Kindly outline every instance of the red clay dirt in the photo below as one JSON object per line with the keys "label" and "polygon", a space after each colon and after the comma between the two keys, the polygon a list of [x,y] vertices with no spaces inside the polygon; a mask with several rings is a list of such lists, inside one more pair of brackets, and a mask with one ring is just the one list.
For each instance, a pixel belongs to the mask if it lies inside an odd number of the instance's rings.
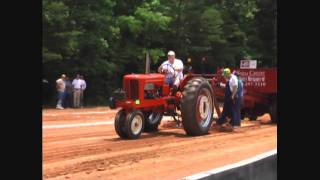
{"label": "red clay dirt", "polygon": [[[62,179],[83,179],[87,180],[106,179],[179,179],[196,173],[239,161],[276,148],[277,146],[277,126],[267,123],[269,120],[269,115],[260,116],[258,121],[250,121],[246,120],[242,121],[242,127],[232,132],[218,132],[213,126],[208,135],[195,137],[186,136],[184,131],[181,127],[177,127],[173,121],[162,121],[159,132],[150,133],[143,133],[139,139],[135,140],[124,140],[119,138],[115,132],[112,122],[117,111],[104,107],[97,108],[71,109],[60,110],[52,109],[43,110],[43,179],[53,180]],[[55,127],[55,125],[70,125],[71,123],[74,127]],[[93,125],[88,123],[99,123],[106,122],[108,124]]]}

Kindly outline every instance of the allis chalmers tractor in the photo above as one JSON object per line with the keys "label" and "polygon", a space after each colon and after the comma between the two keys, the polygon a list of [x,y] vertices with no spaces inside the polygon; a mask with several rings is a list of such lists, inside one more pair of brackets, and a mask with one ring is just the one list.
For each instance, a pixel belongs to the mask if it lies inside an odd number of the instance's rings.
{"label": "allis chalmers tractor", "polygon": [[117,134],[122,138],[134,139],[139,137],[142,131],[148,132],[157,130],[163,116],[163,115],[172,116],[179,123],[181,118],[183,127],[187,134],[195,136],[207,134],[214,118],[212,118],[214,107],[214,94],[210,83],[212,79],[213,75],[187,74],[181,82],[177,90],[173,91],[165,81],[165,76],[162,74],[130,74],[123,77],[123,90],[116,91],[110,99],[111,104],[110,107],[114,109],[121,106],[121,110],[116,114],[115,121],[115,129]]}
{"label": "allis chalmers tractor", "polygon": [[[143,131],[148,132],[157,131],[160,123],[163,116],[172,116],[177,123],[182,122],[183,128],[187,135],[196,136],[207,134],[213,122],[213,113],[215,109],[219,117],[221,114],[217,100],[223,100],[224,94],[224,89],[219,86],[220,83],[226,81],[222,78],[221,73],[217,72],[217,74],[194,74],[188,73],[181,82],[177,90],[173,91],[165,81],[165,75],[156,73],[146,74],[132,74],[123,76],[123,89],[115,91],[110,99],[110,107],[113,109],[120,107],[121,108],[116,115],[114,124],[116,132],[121,138],[128,139],[138,139]],[[264,112],[274,111],[272,119],[275,119],[276,110],[271,110],[276,107],[276,99],[273,92],[269,94],[267,93],[257,91],[253,88],[249,89],[245,92],[244,103],[244,112],[254,115]],[[270,104],[274,104],[271,109],[269,108]],[[248,87],[245,80],[245,88]],[[274,91],[274,87],[273,89],[268,91]],[[254,111],[259,110],[259,112]]]}

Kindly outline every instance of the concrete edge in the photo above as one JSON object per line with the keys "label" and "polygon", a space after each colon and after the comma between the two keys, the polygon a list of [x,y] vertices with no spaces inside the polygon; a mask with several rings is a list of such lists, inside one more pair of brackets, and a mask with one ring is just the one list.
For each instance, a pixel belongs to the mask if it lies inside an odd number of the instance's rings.
{"label": "concrete edge", "polygon": [[236,163],[230,164],[217,168],[202,172],[189,176],[183,178],[180,180],[190,180],[221,179],[229,179],[227,180],[236,179],[247,179],[245,180],[254,179],[270,179],[270,176],[274,178],[271,179],[276,179],[277,172],[277,149],[273,149],[273,150],[263,153]]}

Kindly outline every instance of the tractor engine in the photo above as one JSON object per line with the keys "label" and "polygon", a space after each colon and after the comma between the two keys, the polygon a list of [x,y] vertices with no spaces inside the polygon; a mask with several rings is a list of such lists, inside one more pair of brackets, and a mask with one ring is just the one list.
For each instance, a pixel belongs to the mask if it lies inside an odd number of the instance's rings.
{"label": "tractor engine", "polygon": [[125,75],[123,79],[123,89],[115,91],[110,99],[110,108],[113,109],[120,107],[122,108],[117,114],[115,124],[115,128],[117,133],[120,137],[125,138],[134,139],[139,137],[142,131],[153,131],[157,130],[163,115],[164,111],[167,107],[166,99],[162,97],[169,96],[170,92],[169,85],[164,82],[164,74],[131,74],[129,75]]}
{"label": "tractor engine", "polygon": [[150,105],[154,106],[154,102],[159,105],[163,105],[161,98],[161,97],[169,95],[170,92],[169,87],[164,81],[164,75],[160,74],[147,74],[149,75],[141,74],[131,74],[129,75],[125,75],[123,79],[123,89],[118,90],[114,91],[112,96],[110,100],[110,108],[114,109],[118,107],[122,107],[127,104],[126,108],[127,107],[131,106],[130,109],[144,108],[148,109]]}

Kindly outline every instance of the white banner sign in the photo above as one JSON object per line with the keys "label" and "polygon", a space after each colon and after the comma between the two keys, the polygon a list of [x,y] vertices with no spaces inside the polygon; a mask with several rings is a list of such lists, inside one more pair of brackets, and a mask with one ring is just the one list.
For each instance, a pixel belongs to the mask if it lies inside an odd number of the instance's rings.
{"label": "white banner sign", "polygon": [[241,60],[240,63],[240,69],[256,69],[257,67],[257,60]]}

